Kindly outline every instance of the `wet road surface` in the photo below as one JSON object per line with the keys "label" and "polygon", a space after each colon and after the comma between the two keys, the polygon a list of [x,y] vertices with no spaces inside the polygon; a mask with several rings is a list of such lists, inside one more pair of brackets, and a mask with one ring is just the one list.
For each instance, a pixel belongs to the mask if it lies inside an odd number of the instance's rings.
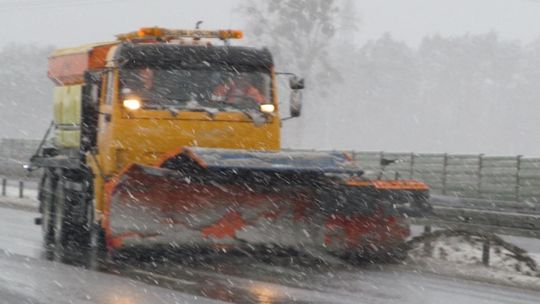
{"label": "wet road surface", "polygon": [[52,303],[56,304],[81,303],[112,304],[138,304],[177,303],[217,303],[219,302],[199,298],[193,295],[173,291],[112,275],[90,271],[65,265],[18,255],[14,255],[0,250],[0,303],[19,304],[19,303],[46,304]]}
{"label": "wet road surface", "polygon": [[177,263],[172,267],[163,267],[160,263],[156,265],[138,265],[137,270],[128,270],[124,275],[143,278],[146,273],[149,283],[153,280],[161,286],[237,303],[397,303],[439,303],[443,304],[468,303],[537,303],[540,293],[453,279],[431,274],[425,274],[406,271],[395,266],[377,267],[338,265],[306,265],[307,261],[291,261],[277,259],[264,263],[253,257],[237,257],[232,261],[224,256],[214,257],[205,261]]}
{"label": "wet road surface", "polygon": [[199,303],[203,298],[238,303],[391,303],[409,304],[438,303],[444,304],[465,303],[518,303],[530,304],[539,302],[540,293],[536,292],[448,278],[430,274],[425,274],[403,269],[398,266],[351,266],[343,263],[330,265],[304,257],[253,256],[237,254],[216,254],[194,258],[190,255],[163,257],[158,261],[133,259],[125,261],[125,265],[115,266],[110,270],[117,275],[102,274],[51,262],[41,259],[40,238],[40,227],[32,225],[36,213],[0,207],[0,245],[7,253],[0,253],[0,303],[148,303]]}

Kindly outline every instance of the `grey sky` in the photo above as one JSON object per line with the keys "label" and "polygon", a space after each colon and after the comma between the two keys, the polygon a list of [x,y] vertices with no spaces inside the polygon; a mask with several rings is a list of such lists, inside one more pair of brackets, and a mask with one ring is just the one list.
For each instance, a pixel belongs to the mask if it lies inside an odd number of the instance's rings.
{"label": "grey sky", "polygon": [[192,28],[198,20],[204,20],[207,28],[224,27],[237,27],[242,23],[233,18],[233,9],[237,4],[237,0],[199,0],[195,1],[187,0],[155,0],[151,1],[139,0],[70,0],[48,0],[49,6],[33,5],[44,0],[35,0],[17,1],[29,4],[13,8],[12,0],[0,0],[0,35],[4,43],[14,41],[20,42],[27,41],[58,45],[58,46],[73,45],[113,39],[115,34],[132,31],[144,26],[158,26],[179,28],[186,27]]}
{"label": "grey sky", "polygon": [[[61,46],[65,46],[112,39],[115,34],[133,30],[142,26],[193,27],[196,21],[204,19],[206,28],[242,28],[243,22],[233,8],[238,6],[239,0],[92,0],[0,0],[0,36],[4,44],[10,42],[36,42]],[[540,35],[540,1],[530,0],[355,0],[361,21],[360,32],[354,39],[359,42],[380,36],[383,32],[390,32],[395,37],[414,45],[426,34],[460,35],[466,33],[483,33],[494,29],[504,38],[521,40],[527,42]]]}
{"label": "grey sky", "polygon": [[534,0],[356,0],[362,21],[362,31],[360,35],[360,39],[370,38],[386,31],[391,33],[394,37],[405,40],[412,45],[418,43],[422,37],[428,34],[440,33],[444,36],[453,35],[460,35],[466,33],[484,33],[495,29],[503,38],[528,42],[540,35],[540,1]]}

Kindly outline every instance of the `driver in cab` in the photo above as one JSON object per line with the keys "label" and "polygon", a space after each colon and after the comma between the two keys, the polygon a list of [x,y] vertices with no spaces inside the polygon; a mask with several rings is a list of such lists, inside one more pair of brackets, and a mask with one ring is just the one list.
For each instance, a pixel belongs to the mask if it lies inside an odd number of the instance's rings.
{"label": "driver in cab", "polygon": [[215,101],[222,102],[234,105],[244,103],[249,100],[257,102],[259,104],[265,103],[265,98],[253,83],[253,82],[250,76],[246,74],[239,74],[225,83],[218,85],[214,90],[212,98]]}

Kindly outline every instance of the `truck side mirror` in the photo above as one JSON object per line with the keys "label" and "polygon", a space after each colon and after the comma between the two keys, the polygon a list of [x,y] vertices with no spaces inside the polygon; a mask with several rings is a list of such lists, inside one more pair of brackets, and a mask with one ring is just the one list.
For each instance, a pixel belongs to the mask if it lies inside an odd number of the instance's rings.
{"label": "truck side mirror", "polygon": [[295,75],[294,75],[289,78],[289,85],[292,90],[290,98],[290,113],[291,117],[299,117],[301,114],[302,104],[302,100],[303,96],[301,90],[305,89],[305,80]]}
{"label": "truck side mirror", "polygon": [[293,89],[291,93],[290,100],[290,113],[291,117],[298,117],[301,115],[302,103],[302,92],[298,89]]}
{"label": "truck side mirror", "polygon": [[289,85],[292,90],[301,90],[305,88],[305,80],[296,76],[293,76],[289,78]]}

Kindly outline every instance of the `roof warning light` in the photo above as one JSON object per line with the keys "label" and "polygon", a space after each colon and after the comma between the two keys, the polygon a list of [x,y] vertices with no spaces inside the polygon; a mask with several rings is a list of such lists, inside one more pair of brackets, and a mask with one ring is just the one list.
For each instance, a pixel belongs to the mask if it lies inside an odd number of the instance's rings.
{"label": "roof warning light", "polygon": [[226,40],[233,39],[243,39],[243,32],[239,30],[203,30],[197,29],[193,30],[173,29],[168,29],[157,27],[146,27],[138,30],[139,31],[117,35],[117,39],[121,41],[148,39],[156,39],[168,41],[171,40],[185,38],[191,38],[198,39],[205,38]]}

